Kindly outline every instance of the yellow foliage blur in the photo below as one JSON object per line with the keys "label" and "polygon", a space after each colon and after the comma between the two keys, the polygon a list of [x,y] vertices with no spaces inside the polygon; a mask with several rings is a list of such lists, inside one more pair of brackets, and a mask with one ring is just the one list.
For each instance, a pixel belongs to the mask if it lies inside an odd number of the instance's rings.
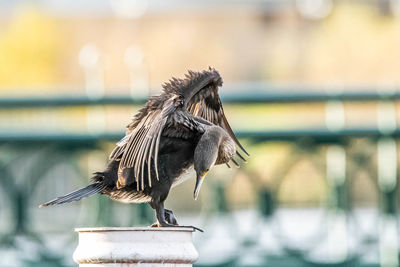
{"label": "yellow foliage blur", "polygon": [[[7,93],[6,88],[20,87],[25,89],[18,93],[24,94],[28,90],[66,86],[71,87],[84,83],[83,70],[79,67],[78,56],[83,46],[88,43],[95,44],[101,55],[101,66],[104,70],[105,88],[112,88],[112,93],[116,93],[115,88],[126,88],[129,84],[130,71],[124,62],[124,54],[133,43],[141,48],[150,74],[150,85],[159,88],[159,84],[173,75],[180,76],[187,68],[200,69],[209,65],[217,67],[226,81],[266,80],[274,82],[292,82],[319,85],[337,85],[399,83],[400,53],[400,16],[382,16],[374,6],[350,1],[339,1],[334,5],[332,14],[322,20],[314,21],[299,19],[297,15],[283,14],[270,21],[263,20],[257,13],[249,11],[239,17],[227,15],[222,19],[211,14],[205,14],[188,17],[173,16],[172,20],[168,14],[150,15],[131,21],[120,19],[111,15],[87,17],[57,17],[57,14],[48,15],[40,5],[35,6],[23,4],[12,17],[0,20],[0,92]],[[211,39],[208,30],[212,27],[213,31]]]}
{"label": "yellow foliage blur", "polygon": [[305,73],[305,79],[317,83],[338,82],[346,84],[371,84],[400,83],[400,77],[399,73],[400,65],[400,18],[395,16],[384,16],[378,13],[378,10],[366,5],[346,3],[338,3],[330,17],[323,21],[321,25],[315,30],[313,36],[310,40],[308,49],[309,53],[304,67]]}
{"label": "yellow foliage blur", "polygon": [[61,39],[58,32],[55,20],[47,16],[33,6],[25,6],[16,13],[0,36],[0,91],[11,90],[7,88],[23,87],[27,89],[37,87],[44,89],[57,81],[59,74],[57,66],[59,60]]}

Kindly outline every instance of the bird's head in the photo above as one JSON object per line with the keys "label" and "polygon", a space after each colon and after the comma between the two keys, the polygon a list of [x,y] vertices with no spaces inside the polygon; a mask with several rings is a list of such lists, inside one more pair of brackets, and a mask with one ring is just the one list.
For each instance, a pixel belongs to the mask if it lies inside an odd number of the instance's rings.
{"label": "bird's head", "polygon": [[196,173],[196,183],[194,191],[194,199],[197,200],[201,187],[202,184],[207,174],[214,164],[215,160],[214,159],[214,163],[208,155],[204,155],[196,165],[196,160],[194,166]]}
{"label": "bird's head", "polygon": [[201,186],[206,176],[210,169],[214,166],[218,156],[220,140],[220,137],[218,133],[213,131],[206,131],[201,138],[198,143],[195,150],[194,157],[194,168],[196,172],[196,183],[194,191],[194,199],[196,200],[199,194]]}
{"label": "bird's head", "polygon": [[194,191],[194,199],[197,200],[201,187],[202,184],[207,174],[214,164],[216,159],[212,160],[212,156],[206,154],[202,156],[204,157],[199,158],[199,161],[195,162],[194,166],[196,173],[196,183]]}

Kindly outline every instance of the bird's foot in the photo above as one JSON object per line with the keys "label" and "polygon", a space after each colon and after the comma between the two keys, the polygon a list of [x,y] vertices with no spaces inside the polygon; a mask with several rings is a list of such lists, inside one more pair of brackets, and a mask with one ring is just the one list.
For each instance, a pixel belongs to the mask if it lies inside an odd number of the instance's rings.
{"label": "bird's foot", "polygon": [[191,228],[201,232],[205,232],[203,230],[197,227],[193,226],[188,226],[184,225],[186,226],[175,224],[171,224],[166,222],[160,223],[161,222],[157,222],[153,224],[152,223],[151,227],[174,227],[187,228]]}
{"label": "bird's foot", "polygon": [[199,231],[203,233],[204,231],[201,229],[197,227],[189,225],[190,226],[180,226],[178,227],[189,228],[193,228],[195,230]]}
{"label": "bird's foot", "polygon": [[[176,218],[171,210],[165,209],[165,220],[166,224],[171,225],[178,226],[178,222],[177,222]],[[152,227],[161,227],[159,223],[157,222],[153,224]]]}
{"label": "bird's foot", "polygon": [[167,223],[175,225],[178,225],[178,223],[176,219],[176,218],[171,210],[165,209],[165,219]]}
{"label": "bird's foot", "polygon": [[176,227],[189,228],[197,230],[201,232],[203,232],[203,230],[199,228],[192,226],[183,226],[179,225],[172,211],[167,209],[164,209],[163,204],[163,203],[156,203],[151,206],[155,209],[156,209],[156,214],[157,222],[152,225],[151,227]]}
{"label": "bird's foot", "polygon": [[179,225],[167,223],[168,222],[161,223],[157,221],[156,223],[155,221],[155,223],[150,226],[152,227],[179,227]]}

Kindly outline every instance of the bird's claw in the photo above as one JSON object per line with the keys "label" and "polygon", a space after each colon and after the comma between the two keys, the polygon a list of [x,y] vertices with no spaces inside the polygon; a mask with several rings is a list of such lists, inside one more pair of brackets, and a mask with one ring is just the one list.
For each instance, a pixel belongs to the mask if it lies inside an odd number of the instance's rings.
{"label": "bird's claw", "polygon": [[172,211],[167,209],[164,209],[163,212],[161,212],[157,211],[156,216],[157,218],[157,222],[150,226],[153,227],[176,227],[187,228],[191,228],[198,231],[203,232],[205,232],[201,229],[193,226],[180,226],[177,221]]}
{"label": "bird's claw", "polygon": [[193,228],[193,229],[203,233],[204,231],[201,229],[197,227],[193,226],[178,226],[180,227],[189,228]]}
{"label": "bird's claw", "polygon": [[176,219],[176,218],[171,210],[169,210],[165,209],[165,219],[168,224],[177,225],[178,225],[178,223]]}
{"label": "bird's claw", "polygon": [[187,228],[191,228],[200,232],[204,232],[203,230],[197,227],[193,226],[182,226],[177,224],[175,225],[176,224],[171,224],[166,222],[164,223],[157,222],[153,224],[152,223],[151,227],[174,227]]}

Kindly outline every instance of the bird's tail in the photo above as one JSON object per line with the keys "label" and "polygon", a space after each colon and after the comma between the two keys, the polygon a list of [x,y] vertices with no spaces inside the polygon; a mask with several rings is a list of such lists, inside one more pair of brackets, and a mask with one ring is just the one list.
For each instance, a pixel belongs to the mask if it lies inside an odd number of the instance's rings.
{"label": "bird's tail", "polygon": [[40,205],[39,208],[48,206],[61,204],[80,200],[83,198],[88,197],[94,194],[99,193],[106,188],[106,185],[102,183],[98,182],[90,185],[86,187],[72,192],[66,195],[57,198],[46,203]]}

